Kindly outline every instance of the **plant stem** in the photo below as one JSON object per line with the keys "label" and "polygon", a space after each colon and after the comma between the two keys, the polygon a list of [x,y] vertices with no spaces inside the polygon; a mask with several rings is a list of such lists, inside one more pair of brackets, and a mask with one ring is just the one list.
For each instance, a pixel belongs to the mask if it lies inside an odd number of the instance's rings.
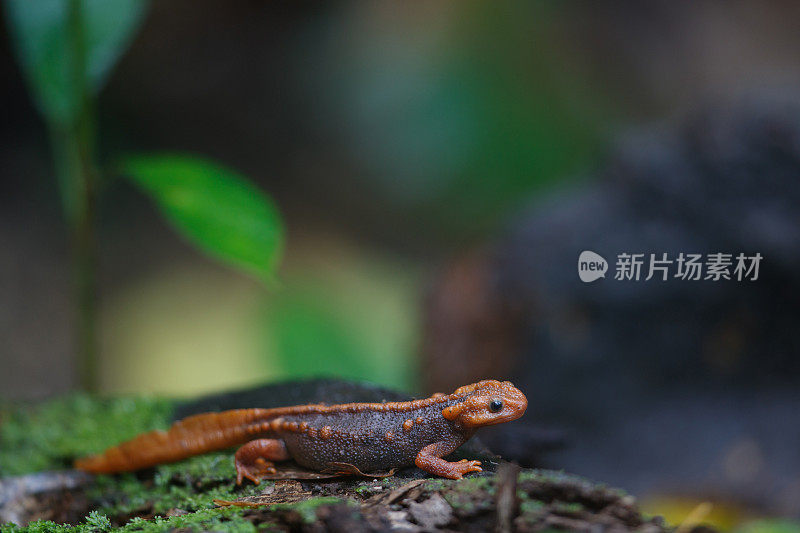
{"label": "plant stem", "polygon": [[86,49],[81,0],[69,0],[67,25],[68,41],[67,53],[70,59],[70,79],[74,112],[66,123],[50,126],[65,209],[70,228],[73,268],[73,285],[75,293],[75,344],[79,384],[85,390],[94,391],[98,389],[96,322],[97,315],[95,205],[97,186],[97,172],[94,160],[95,127],[91,95],[86,84]]}

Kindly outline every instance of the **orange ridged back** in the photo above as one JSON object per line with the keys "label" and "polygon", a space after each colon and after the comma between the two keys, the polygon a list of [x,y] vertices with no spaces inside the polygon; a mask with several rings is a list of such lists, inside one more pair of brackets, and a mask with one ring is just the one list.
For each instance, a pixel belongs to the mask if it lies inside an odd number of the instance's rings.
{"label": "orange ridged back", "polygon": [[168,431],[158,430],[142,434],[133,439],[108,449],[100,454],[75,460],[75,467],[81,470],[96,473],[107,473],[131,471],[164,463],[177,461],[192,456],[241,444],[253,439],[260,430],[260,422],[268,418],[271,410],[265,409],[242,409],[215,413],[208,413],[192,416],[174,423]]}

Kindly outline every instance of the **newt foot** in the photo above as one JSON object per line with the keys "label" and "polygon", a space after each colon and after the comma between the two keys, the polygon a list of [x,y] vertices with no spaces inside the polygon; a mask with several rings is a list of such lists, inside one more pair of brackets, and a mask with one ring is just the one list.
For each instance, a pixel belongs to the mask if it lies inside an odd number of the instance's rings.
{"label": "newt foot", "polygon": [[254,484],[259,484],[262,477],[269,475],[275,474],[277,471],[273,463],[262,458],[258,457],[251,462],[247,463],[237,460],[236,459],[237,485],[241,485],[244,478],[251,480]]}
{"label": "newt foot", "polygon": [[463,475],[472,472],[478,472],[482,471],[481,465],[481,461],[464,459],[455,463],[451,463],[452,467],[451,475],[452,474],[451,479],[462,479]]}

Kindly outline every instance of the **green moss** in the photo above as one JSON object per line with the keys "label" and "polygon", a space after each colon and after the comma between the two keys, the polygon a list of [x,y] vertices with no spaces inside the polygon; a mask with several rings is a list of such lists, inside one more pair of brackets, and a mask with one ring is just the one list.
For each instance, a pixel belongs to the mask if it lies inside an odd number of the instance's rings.
{"label": "green moss", "polygon": [[61,399],[27,407],[8,405],[0,407],[0,471],[4,476],[17,475],[38,471],[64,468],[70,465],[72,459],[86,454],[98,452],[121,441],[126,440],[141,432],[168,426],[173,403],[167,400],[148,398],[121,398],[102,400],[93,399],[85,395],[75,394]]}
{"label": "green moss", "polygon": [[361,483],[357,486],[352,491],[362,497],[368,497],[380,491],[376,491],[373,487],[375,486],[375,483]]}
{"label": "green moss", "polygon": [[103,502],[102,511],[112,515],[120,515],[134,513],[143,509],[151,509],[155,513],[164,513],[170,509],[177,508],[189,511],[213,508],[213,499],[233,500],[245,496],[258,494],[272,482],[266,481],[258,486],[248,483],[238,487],[235,483],[235,474],[231,454],[220,453],[195,457],[178,463],[157,466],[153,480],[141,480],[133,474],[125,474],[117,476],[98,476],[96,482],[88,491],[88,496],[95,501]]}
{"label": "green moss", "polygon": [[494,494],[495,488],[494,477],[484,476],[472,476],[470,477],[466,477],[456,483],[451,483],[452,487],[457,491],[462,492],[486,491],[490,494]]}
{"label": "green moss", "polygon": [[[479,508],[486,508],[491,507],[493,498],[486,498],[487,494],[491,495],[495,493],[495,488],[492,477],[486,476],[470,476],[457,481],[450,480],[442,481],[444,490],[442,490],[443,497],[453,509],[467,513],[473,513]],[[432,483],[440,480],[433,480],[427,483]]]}
{"label": "green moss", "polygon": [[1,533],[19,533],[23,532],[28,533],[84,533],[107,532],[111,530],[112,526],[110,520],[104,515],[96,511],[92,511],[86,518],[85,522],[78,526],[67,526],[59,525],[49,521],[41,521],[35,522],[24,528],[9,524],[5,524],[0,527]]}
{"label": "green moss", "polygon": [[150,521],[140,520],[133,520],[116,531],[121,532],[167,532],[176,530],[203,531],[223,530],[227,532],[240,533],[249,533],[258,531],[255,525],[243,516],[244,512],[242,509],[228,508],[217,508],[215,509],[207,509],[184,515],[165,518],[159,516]]}
{"label": "green moss", "polygon": [[562,513],[567,513],[572,514],[579,513],[585,509],[582,504],[578,502],[553,502],[553,508]]}
{"label": "green moss", "polygon": [[543,502],[536,500],[527,499],[520,502],[520,511],[522,515],[529,514],[534,514],[539,512],[546,507]]}
{"label": "green moss", "polygon": [[215,452],[190,458],[177,463],[161,465],[157,470],[156,477],[157,482],[179,479],[198,481],[205,483],[227,482],[237,477],[231,452]]}
{"label": "green moss", "polygon": [[[1,532],[37,532],[165,531],[176,528],[197,529],[214,529],[224,521],[226,531],[255,531],[254,526],[234,511],[215,508],[213,499],[235,500],[243,496],[258,494],[268,482],[256,486],[248,483],[240,487],[235,485],[235,472],[231,453],[220,452],[195,457],[173,464],[157,466],[152,479],[131,474],[96,477],[96,482],[86,490],[88,498],[98,503],[98,509],[90,514],[83,523],[75,527],[61,526],[48,522],[35,522],[25,529],[3,524]],[[72,395],[65,398],[27,407],[3,406],[0,430],[0,471],[4,476],[69,467],[75,457],[97,452],[143,432],[168,426],[173,406],[170,400],[143,398],[94,399],[84,395]],[[112,529],[108,516],[120,516],[142,512],[163,515],[175,507],[190,512],[186,515],[149,521],[134,519],[122,528]]]}
{"label": "green moss", "polygon": [[78,533],[95,533],[111,531],[112,527],[111,523],[108,517],[96,511],[92,511],[81,525],[77,526],[67,526],[59,525],[49,521],[41,521],[35,522],[24,528],[19,527],[11,524],[5,524],[0,527],[1,533],[16,533],[20,532],[31,533],[59,533],[63,532]]}
{"label": "green moss", "polygon": [[432,491],[441,491],[446,486],[444,480],[440,479],[431,479],[426,481],[424,485],[425,489]]}
{"label": "green moss", "polygon": [[[250,509],[235,507],[214,507],[197,510],[184,515],[168,517],[157,516],[151,520],[134,518],[120,528],[112,528],[110,520],[103,514],[93,510],[84,522],[76,526],[66,526],[47,521],[40,521],[32,523],[26,527],[20,527],[9,524],[0,527],[1,533],[92,533],[107,532],[120,533],[137,532],[152,533],[179,530],[199,531],[220,530],[236,533],[250,533],[260,530],[244,516]],[[319,497],[291,504],[279,504],[267,507],[271,510],[281,510],[297,512],[305,523],[313,523],[316,519],[316,513],[319,506],[341,503],[356,506],[354,502],[334,497]],[[267,529],[271,526],[265,523],[261,530]]]}
{"label": "green moss", "polygon": [[86,527],[91,530],[100,531],[107,531],[111,529],[111,522],[107,516],[95,510],[90,512],[90,513],[86,518]]}
{"label": "green moss", "polygon": [[374,491],[368,486],[366,485],[357,486],[354,490],[355,493],[361,496],[368,496],[372,495]]}
{"label": "green moss", "polygon": [[572,476],[561,470],[557,471],[553,470],[544,470],[535,469],[531,470],[525,470],[520,473],[518,479],[519,482],[531,481],[548,482],[560,482],[569,479],[581,479],[576,476]]}

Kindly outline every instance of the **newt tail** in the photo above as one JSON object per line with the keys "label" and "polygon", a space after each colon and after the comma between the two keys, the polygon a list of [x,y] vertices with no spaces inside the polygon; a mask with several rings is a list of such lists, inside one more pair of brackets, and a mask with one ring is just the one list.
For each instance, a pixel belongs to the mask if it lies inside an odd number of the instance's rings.
{"label": "newt tail", "polygon": [[176,461],[201,454],[243,444],[253,439],[253,423],[263,418],[266,409],[242,409],[216,413],[207,413],[191,416],[176,422],[167,431],[156,430],[141,434],[135,438],[108,449],[101,454],[75,460],[75,468],[94,473],[110,473],[132,471]]}
{"label": "newt tail", "polygon": [[301,465],[314,470],[359,473],[375,472],[413,464],[433,474],[456,479],[467,473],[481,470],[479,461],[448,462],[442,458],[463,444],[480,427],[515,420],[524,414],[528,403],[526,397],[509,382],[486,380],[459,388],[450,395],[436,394],[428,398],[404,402],[356,403],[333,405],[306,405],[269,409],[244,409],[196,415],[174,423],[168,431],[150,431],[98,454],[75,461],[76,468],[95,473],[110,473],[136,470],[242,444],[234,456],[239,483],[245,477],[257,483],[264,476],[275,472],[272,462],[293,459]]}

